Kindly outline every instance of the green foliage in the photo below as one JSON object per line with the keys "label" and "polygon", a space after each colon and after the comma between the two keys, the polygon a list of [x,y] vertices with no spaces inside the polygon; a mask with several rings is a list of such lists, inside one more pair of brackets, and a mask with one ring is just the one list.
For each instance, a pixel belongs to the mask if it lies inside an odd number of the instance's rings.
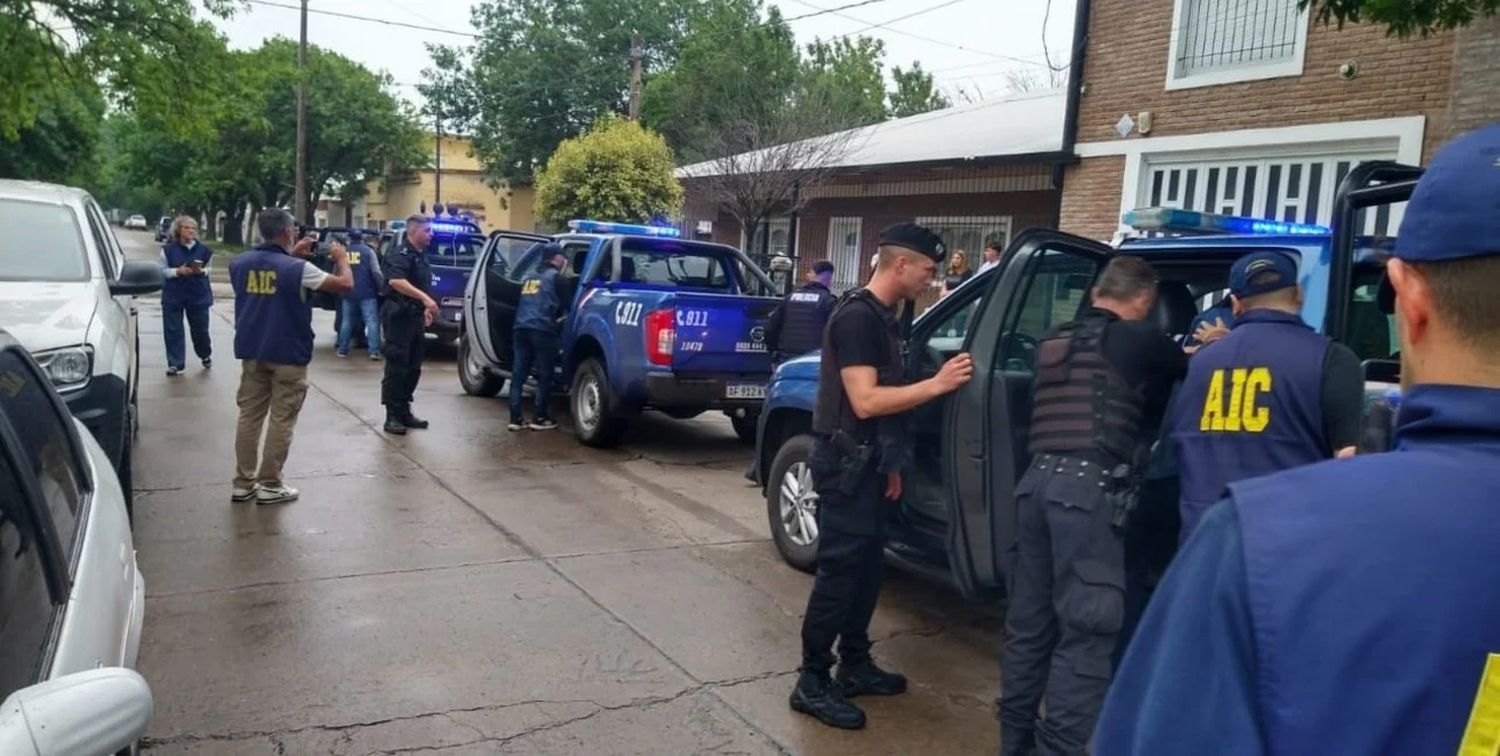
{"label": "green foliage", "polygon": [[680,209],[683,199],[683,188],[675,177],[673,154],[663,138],[634,122],[607,116],[599,120],[589,132],[577,138],[564,140],[536,176],[536,211],[539,217],[558,224],[572,218],[593,218],[622,221],[647,221],[658,215],[674,213]]}
{"label": "green foliage", "polygon": [[100,125],[106,105],[99,88],[85,83],[75,87],[50,87],[38,91],[39,99],[31,104],[33,111],[31,124],[19,128],[14,140],[0,138],[0,177],[29,179],[77,185],[90,182],[96,173]]}
{"label": "green foliage", "polygon": [[883,74],[884,43],[880,40],[861,36],[854,39],[840,38],[830,42],[816,40],[807,46],[807,56],[803,63],[802,78],[796,97],[838,115],[843,127],[861,126],[886,120],[885,85]]}
{"label": "green foliage", "polygon": [[1389,34],[1400,37],[1407,37],[1416,34],[1425,36],[1435,32],[1450,30],[1466,26],[1478,18],[1490,17],[1500,11],[1500,0],[1299,0],[1299,8],[1306,9],[1312,5],[1315,19],[1320,22],[1337,24],[1366,22],[1385,26]]}
{"label": "green foliage", "polygon": [[892,70],[892,77],[895,85],[889,96],[889,115],[893,118],[900,118],[949,107],[951,103],[949,99],[936,89],[932,74],[923,70],[919,62],[915,62],[908,70],[895,65]]}

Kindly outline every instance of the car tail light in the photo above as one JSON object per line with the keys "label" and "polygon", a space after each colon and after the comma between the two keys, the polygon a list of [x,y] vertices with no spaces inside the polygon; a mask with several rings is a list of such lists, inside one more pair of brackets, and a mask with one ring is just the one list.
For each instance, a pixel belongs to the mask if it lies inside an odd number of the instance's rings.
{"label": "car tail light", "polygon": [[675,311],[669,308],[651,311],[645,315],[644,329],[645,349],[648,361],[651,365],[667,366],[671,365],[675,341]]}

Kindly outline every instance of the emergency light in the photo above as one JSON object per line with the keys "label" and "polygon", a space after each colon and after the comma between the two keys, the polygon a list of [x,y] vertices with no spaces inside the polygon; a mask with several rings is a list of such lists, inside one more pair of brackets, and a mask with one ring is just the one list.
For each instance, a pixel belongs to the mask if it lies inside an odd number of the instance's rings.
{"label": "emergency light", "polygon": [[581,233],[613,233],[665,237],[680,237],[680,231],[674,227],[610,222],[593,220],[571,220],[566,224],[571,230]]}
{"label": "emergency light", "polygon": [[430,224],[431,229],[436,232],[445,233],[479,233],[480,229],[476,225],[467,223],[459,223],[437,222],[435,221]]}
{"label": "emergency light", "polygon": [[1123,222],[1134,229],[1156,231],[1263,235],[1331,235],[1331,230],[1324,226],[1209,213],[1162,207],[1139,208],[1125,213]]}

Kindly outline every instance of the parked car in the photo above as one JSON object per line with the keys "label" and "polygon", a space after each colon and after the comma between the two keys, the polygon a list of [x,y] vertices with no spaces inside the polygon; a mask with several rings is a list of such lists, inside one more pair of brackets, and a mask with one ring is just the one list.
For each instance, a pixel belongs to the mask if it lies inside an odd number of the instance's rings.
{"label": "parked car", "polygon": [[[757,295],[775,286],[740,250],[725,245],[675,239],[675,229],[592,221],[572,221],[573,232],[550,238],[564,247],[569,260],[563,271],[566,317],[562,330],[558,386],[568,390],[578,440],[590,446],[611,446],[619,440],[630,417],[649,408],[683,419],[716,409],[730,416],[737,432],[746,442],[754,439],[756,417],[772,369],[763,329],[778,299]],[[495,232],[481,254],[464,301],[458,360],[460,381],[467,394],[496,395],[510,370],[513,354],[511,338],[522,281],[537,268],[541,246],[549,237],[513,232]]]}
{"label": "parked car", "polygon": [[[1128,215],[1148,237],[1127,240],[1117,248],[1056,231],[1033,228],[1018,234],[995,267],[971,278],[910,323],[903,340],[907,378],[930,378],[948,358],[965,351],[974,357],[974,380],[955,393],[910,412],[915,452],[893,519],[886,553],[892,562],[956,586],[969,599],[1002,593],[1005,555],[1014,542],[1014,488],[1030,457],[1026,450],[1038,343],[1052,327],[1075,318],[1086,304],[1094,279],[1113,255],[1139,255],[1153,264],[1161,278],[1158,302],[1150,315],[1168,335],[1186,336],[1201,307],[1222,298],[1232,262],[1255,249],[1276,249],[1298,257],[1305,298],[1301,314],[1307,324],[1350,346],[1365,364],[1368,409],[1400,379],[1393,319],[1381,311],[1376,301],[1390,240],[1358,236],[1365,217],[1351,199],[1373,191],[1382,204],[1405,199],[1420,169],[1390,164],[1364,164],[1351,171],[1336,197],[1334,229],[1157,207]],[[781,364],[771,381],[758,432],[757,458],[773,541],[786,562],[802,570],[814,569],[818,540],[817,495],[808,462],[813,443],[811,420],[819,379],[819,354],[813,353]],[[1138,511],[1176,515],[1176,466],[1166,454],[1153,460]]]}
{"label": "parked car", "polygon": [[115,236],[94,200],[84,190],[49,184],[0,180],[0,223],[9,230],[0,241],[0,324],[29,349],[75,416],[90,430],[121,477],[128,506],[131,488],[131,448],[138,415],[139,336],[136,296],[161,289],[164,275],[156,261],[127,261]]}
{"label": "parked car", "polygon": [[129,229],[147,230],[148,226],[146,219],[143,215],[136,214],[127,218],[124,224],[124,228]]}
{"label": "parked car", "polygon": [[161,243],[166,241],[172,222],[172,217],[163,215],[158,221],[155,233],[155,241]]}
{"label": "parked car", "polygon": [[110,754],[129,747],[141,734],[152,716],[151,690],[133,670],[140,646],[145,599],[143,579],[138,569],[124,490],[104,449],[71,413],[46,372],[12,334],[0,329],[0,609],[0,746],[0,754]]}

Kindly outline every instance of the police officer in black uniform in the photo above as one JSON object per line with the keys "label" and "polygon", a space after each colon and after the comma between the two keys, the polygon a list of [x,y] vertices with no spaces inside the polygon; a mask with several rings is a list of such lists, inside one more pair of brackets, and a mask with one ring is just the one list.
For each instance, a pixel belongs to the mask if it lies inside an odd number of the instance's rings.
{"label": "police officer in black uniform", "polygon": [[820,347],[825,326],[837,300],[830,290],[836,267],[827,260],[814,263],[812,278],[783,299],[771,315],[765,331],[766,344],[772,356],[774,365]]}
{"label": "police officer in black uniform", "polygon": [[[928,287],[947,252],[942,240],[930,230],[911,223],[887,228],[880,237],[878,266],[868,285],[842,300],[832,315],[824,334],[819,389],[813,424],[818,439],[809,462],[820,498],[817,570],[802,629],[803,655],[801,674],[790,698],[791,708],[838,728],[857,729],[865,725],[865,713],[847,699],[861,695],[896,695],[906,691],[905,677],[879,669],[871,659],[868,626],[876,605],[883,572],[886,519],[902,492],[902,470],[909,458],[899,428],[900,414],[956,389],[971,379],[973,367],[969,355],[958,355],[942,366],[935,377],[903,386],[899,334],[894,310],[902,299],[914,299]],[[839,642],[837,684],[830,676],[835,640]]]}
{"label": "police officer in black uniform", "polygon": [[[1116,257],[1106,266],[1091,294],[1092,304],[1078,320],[1056,328],[1040,342],[1029,443],[1034,458],[1016,488],[1017,542],[1014,563],[1007,573],[1009,601],[1002,661],[1001,754],[1085,754],[1110,678],[1114,646],[1124,618],[1124,547],[1122,535],[1145,451],[1163,417],[1173,383],[1186,373],[1186,355],[1162,330],[1144,320],[1155,304],[1159,280],[1150,265],[1138,257]],[[1044,692],[1046,699],[1045,719],[1038,718]]]}
{"label": "police officer in black uniform", "polygon": [[431,324],[438,311],[438,304],[429,294],[431,286],[431,268],[425,253],[432,236],[430,220],[423,215],[415,214],[407,218],[404,233],[398,248],[391,253],[385,283],[386,299],[381,309],[386,344],[382,399],[387,411],[384,431],[400,435],[411,429],[425,429],[429,423],[414,416],[411,410],[414,392],[420,379],[426,327]]}

